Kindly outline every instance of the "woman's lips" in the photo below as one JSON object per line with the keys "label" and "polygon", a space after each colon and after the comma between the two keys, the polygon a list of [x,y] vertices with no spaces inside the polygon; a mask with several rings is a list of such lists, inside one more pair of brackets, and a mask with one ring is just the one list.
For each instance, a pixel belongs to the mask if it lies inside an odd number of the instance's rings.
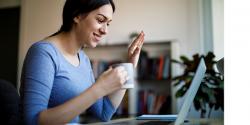
{"label": "woman's lips", "polygon": [[94,35],[96,42],[100,41],[101,39],[101,35],[99,35],[95,33],[94,34]]}

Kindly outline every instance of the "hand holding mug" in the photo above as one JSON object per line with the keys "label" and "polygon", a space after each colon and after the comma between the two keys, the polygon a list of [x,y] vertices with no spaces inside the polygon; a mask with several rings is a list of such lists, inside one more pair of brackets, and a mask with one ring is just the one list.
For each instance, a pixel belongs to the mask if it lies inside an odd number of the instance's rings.
{"label": "hand holding mug", "polygon": [[120,67],[110,67],[107,71],[103,72],[97,80],[96,82],[105,92],[105,94],[108,94],[118,90],[122,88],[123,84],[127,81],[128,77],[128,74],[124,67],[118,66]]}
{"label": "hand holding mug", "polygon": [[134,88],[134,68],[132,63],[120,63],[112,65],[113,68],[120,67],[124,67],[125,71],[126,69],[127,74],[127,78],[128,78],[125,82],[122,87],[123,89]]}

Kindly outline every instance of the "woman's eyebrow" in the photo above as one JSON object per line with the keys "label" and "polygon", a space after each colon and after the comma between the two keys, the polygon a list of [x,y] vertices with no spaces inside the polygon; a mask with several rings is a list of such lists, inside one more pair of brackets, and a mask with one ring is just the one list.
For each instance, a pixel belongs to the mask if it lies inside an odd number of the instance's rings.
{"label": "woman's eyebrow", "polygon": [[107,17],[106,16],[102,14],[97,14],[105,18],[105,20],[106,20],[113,21]]}

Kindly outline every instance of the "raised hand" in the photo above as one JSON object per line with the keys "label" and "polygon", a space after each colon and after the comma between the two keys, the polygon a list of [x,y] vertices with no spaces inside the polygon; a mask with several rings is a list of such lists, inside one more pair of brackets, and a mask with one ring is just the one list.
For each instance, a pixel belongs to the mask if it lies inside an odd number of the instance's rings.
{"label": "raised hand", "polygon": [[138,63],[140,53],[142,46],[144,42],[144,37],[145,35],[143,31],[137,36],[137,37],[130,45],[128,49],[128,61],[133,64],[134,68],[136,68]]}

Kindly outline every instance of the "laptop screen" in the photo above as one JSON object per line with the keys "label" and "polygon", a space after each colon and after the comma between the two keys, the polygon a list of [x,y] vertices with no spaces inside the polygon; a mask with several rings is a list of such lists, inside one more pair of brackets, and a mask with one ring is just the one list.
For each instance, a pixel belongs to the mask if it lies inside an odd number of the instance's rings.
{"label": "laptop screen", "polygon": [[190,108],[193,101],[198,90],[203,78],[205,75],[206,70],[206,66],[203,58],[201,58],[199,65],[196,71],[195,75],[189,88],[186,94],[186,97],[179,113],[176,122],[175,120],[175,125],[178,125],[184,122],[185,119]]}

